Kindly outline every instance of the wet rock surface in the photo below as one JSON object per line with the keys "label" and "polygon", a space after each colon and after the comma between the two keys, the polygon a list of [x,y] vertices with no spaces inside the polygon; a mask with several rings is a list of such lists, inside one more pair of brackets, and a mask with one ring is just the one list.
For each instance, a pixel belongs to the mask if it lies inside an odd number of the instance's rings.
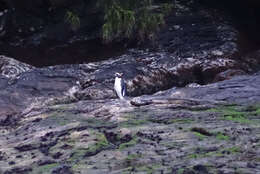
{"label": "wet rock surface", "polygon": [[237,43],[239,35],[239,31],[232,25],[232,22],[228,16],[223,16],[220,10],[215,12],[192,2],[190,2],[190,5],[185,4],[185,6],[182,1],[177,1],[174,13],[176,15],[170,15],[166,20],[167,27],[165,27],[159,35],[158,40],[162,47],[172,53],[176,56],[187,58],[189,57],[204,58],[204,59],[209,58],[219,57],[226,58],[231,57],[239,51]]}
{"label": "wet rock surface", "polygon": [[[124,100],[115,99],[69,100],[64,103],[64,94],[48,96],[48,101],[38,98],[38,103],[26,101],[28,105],[18,114],[18,118],[13,126],[6,126],[1,118],[0,142],[0,168],[2,173],[112,173],[216,173],[234,173],[241,172],[253,174],[260,172],[259,153],[260,137],[259,133],[260,127],[260,106],[260,73],[250,76],[246,75],[233,78],[225,81],[197,87],[175,88],[149,95],[141,96]],[[63,86],[65,92],[68,86]]]}

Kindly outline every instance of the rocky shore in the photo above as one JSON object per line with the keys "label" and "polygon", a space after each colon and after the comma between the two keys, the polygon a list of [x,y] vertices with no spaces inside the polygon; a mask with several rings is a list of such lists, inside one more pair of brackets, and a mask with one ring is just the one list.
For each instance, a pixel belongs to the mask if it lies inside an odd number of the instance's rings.
{"label": "rocky shore", "polygon": [[[194,87],[174,88],[151,95],[145,95],[137,97],[130,97],[124,101],[107,97],[88,100],[78,98],[69,92],[73,87],[73,77],[67,78],[52,74],[52,81],[45,79],[48,72],[41,70],[36,84],[31,78],[25,83],[18,82],[26,77],[22,75],[14,85],[20,84],[25,88],[19,88],[24,92],[13,91],[5,76],[1,78],[1,97],[0,166],[1,172],[5,174],[14,173],[100,173],[185,173],[259,173],[260,139],[259,134],[260,126],[260,74],[239,76],[231,79],[216,83]],[[36,70],[32,70],[24,74],[32,73]],[[41,89],[41,93],[37,92],[37,88]],[[39,85],[44,83],[44,88]]]}
{"label": "rocky shore", "polygon": [[[260,52],[256,49],[246,53],[241,50],[241,33],[233,24],[229,18],[225,18],[222,13],[204,7],[176,3],[176,10],[166,20],[166,24],[154,42],[158,46],[147,49],[129,49],[121,54],[100,61],[92,62],[86,58],[86,62],[38,67],[25,63],[26,57],[17,60],[7,55],[0,56],[0,174],[123,174],[153,174],[255,174],[260,173],[260,58]],[[123,72],[127,87],[127,100],[119,100],[113,90],[114,72]],[[38,38],[37,43],[42,43],[40,35],[46,30],[36,30],[18,44],[15,48]],[[48,50],[59,50],[60,44],[52,48],[48,48],[45,56],[49,57]],[[61,47],[64,49],[73,46],[72,42]],[[2,46],[0,54],[5,53]],[[13,44],[0,42],[0,44]]]}

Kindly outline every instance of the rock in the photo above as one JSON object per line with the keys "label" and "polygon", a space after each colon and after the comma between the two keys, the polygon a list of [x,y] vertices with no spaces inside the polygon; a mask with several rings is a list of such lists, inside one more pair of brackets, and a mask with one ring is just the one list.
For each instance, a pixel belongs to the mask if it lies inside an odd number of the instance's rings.
{"label": "rock", "polygon": [[190,130],[196,132],[197,132],[203,135],[208,136],[212,136],[212,133],[211,133],[206,130],[202,128],[195,127]]}
{"label": "rock", "polygon": [[20,118],[18,118],[14,115],[13,114],[15,113],[10,114],[9,112],[9,114],[5,112],[3,113],[4,112],[0,112],[0,125],[3,126],[11,126],[9,127],[16,125],[19,119]]}
{"label": "rock", "polygon": [[24,145],[20,145],[14,148],[17,150],[21,152],[33,150],[38,148],[38,146],[34,144],[26,144]]}
{"label": "rock", "polygon": [[152,104],[152,101],[146,100],[142,100],[139,98],[134,98],[133,101],[132,99],[130,103],[135,106],[143,106],[147,105]]}
{"label": "rock", "polygon": [[224,53],[221,51],[217,50],[213,50],[212,53],[213,55],[218,56],[223,56]]}
{"label": "rock", "polygon": [[231,79],[233,76],[243,75],[247,74],[243,71],[241,70],[237,70],[229,69],[231,70],[227,70],[216,75],[214,79],[214,82],[225,80]]}
{"label": "rock", "polygon": [[4,172],[4,174],[13,174],[14,173],[25,174],[32,171],[33,170],[29,167],[19,167],[21,168],[18,167],[16,168],[14,168],[11,170]]}
{"label": "rock", "polygon": [[28,64],[22,63],[16,60],[2,55],[1,57],[0,55],[0,71],[1,75],[2,75],[10,79],[14,79],[19,78],[19,75],[32,69],[34,68]]}
{"label": "rock", "polygon": [[[255,75],[251,77],[246,75],[244,76],[239,76],[234,78],[230,80],[228,80],[218,83],[207,85],[200,88],[184,88],[180,90],[176,91],[176,89],[170,90],[172,93],[167,95],[171,95],[172,97],[181,98],[187,97],[188,98],[194,98],[212,101],[221,101],[234,102],[242,104],[242,103],[246,104],[247,102],[252,103],[256,103],[259,101],[258,94],[259,90],[257,86],[260,85],[260,80],[259,82],[258,77],[260,75]],[[247,96],[247,99],[243,99],[243,96]],[[169,92],[164,93],[166,94]],[[210,92],[210,94],[207,93]]]}
{"label": "rock", "polygon": [[65,165],[62,165],[52,170],[52,174],[73,174],[70,169],[70,167]]}
{"label": "rock", "polygon": [[202,86],[196,83],[191,83],[186,86],[187,87],[194,88]]}
{"label": "rock", "polygon": [[209,173],[209,172],[206,166],[201,165],[197,165],[193,167],[194,170],[202,174],[206,174]]}
{"label": "rock", "polygon": [[[18,168],[28,169],[36,174],[42,167],[52,173],[77,173],[85,171],[87,163],[89,173],[122,173],[122,171],[132,171],[139,172],[151,170],[155,173],[169,171],[170,167],[175,173],[179,171],[187,172],[204,173],[227,171],[233,171],[235,167],[241,166],[249,173],[258,173],[257,164],[250,163],[258,156],[258,151],[254,144],[257,143],[259,126],[250,123],[260,120],[254,113],[258,110],[257,105],[260,100],[260,73],[252,75],[246,75],[234,77],[230,79],[208,85],[202,85],[196,88],[174,88],[151,95],[145,95],[133,98],[129,97],[124,102],[118,99],[78,100],[74,102],[36,105],[26,112],[16,113],[20,116],[19,126],[0,133],[1,152],[6,152],[1,154],[0,168],[7,172],[12,172]],[[241,120],[226,119],[225,112],[236,118],[236,113]],[[9,165],[10,158],[16,165]],[[243,117],[244,112],[246,112],[249,117]],[[150,164],[159,166],[153,169]],[[21,154],[24,158],[15,158]],[[228,160],[233,162],[229,166]],[[47,72],[42,71],[42,76]],[[45,98],[53,98],[51,95]],[[2,168],[6,165],[10,168]],[[213,168],[204,167],[209,165]]]}
{"label": "rock", "polygon": [[46,159],[42,159],[39,161],[37,163],[38,166],[44,166],[42,165],[52,164],[56,162],[54,161],[53,160],[49,158],[44,158]]}
{"label": "rock", "polygon": [[11,161],[7,164],[12,165],[16,164],[15,163],[14,161]]}
{"label": "rock", "polygon": [[256,51],[251,52],[244,56],[242,63],[243,68],[244,66],[244,71],[254,72],[258,70],[260,67],[260,50],[256,50]]}
{"label": "rock", "polygon": [[[215,14],[204,8],[198,6],[196,10],[191,8],[188,10],[178,12],[176,15],[170,15],[166,20],[168,27],[179,28],[173,31],[169,31],[167,27],[159,34],[158,42],[162,45],[162,48],[166,49],[174,54],[174,56],[182,57],[184,58],[193,56],[201,59],[217,57],[221,58],[233,56],[238,50],[237,40],[238,32],[235,28],[228,24],[224,22],[220,14],[217,18]],[[181,26],[182,29],[178,29],[180,28],[174,26]]]}

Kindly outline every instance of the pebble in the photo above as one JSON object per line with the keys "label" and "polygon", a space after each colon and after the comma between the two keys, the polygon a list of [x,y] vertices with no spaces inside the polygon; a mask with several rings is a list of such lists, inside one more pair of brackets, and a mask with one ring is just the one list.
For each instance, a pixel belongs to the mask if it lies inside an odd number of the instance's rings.
{"label": "pebble", "polygon": [[180,25],[175,25],[173,26],[175,30],[176,30],[180,29]]}
{"label": "pebble", "polygon": [[218,50],[214,50],[213,52],[212,50],[212,54],[216,56],[221,56],[225,54],[223,52]]}

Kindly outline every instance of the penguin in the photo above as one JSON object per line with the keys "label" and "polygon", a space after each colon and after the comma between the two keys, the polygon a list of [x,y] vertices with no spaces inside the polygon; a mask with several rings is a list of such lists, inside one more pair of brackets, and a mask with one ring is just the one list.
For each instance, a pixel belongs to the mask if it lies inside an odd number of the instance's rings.
{"label": "penguin", "polygon": [[122,77],[123,75],[123,73],[115,73],[115,76],[114,89],[115,90],[117,95],[120,99],[124,99],[124,98],[126,94],[126,85]]}

